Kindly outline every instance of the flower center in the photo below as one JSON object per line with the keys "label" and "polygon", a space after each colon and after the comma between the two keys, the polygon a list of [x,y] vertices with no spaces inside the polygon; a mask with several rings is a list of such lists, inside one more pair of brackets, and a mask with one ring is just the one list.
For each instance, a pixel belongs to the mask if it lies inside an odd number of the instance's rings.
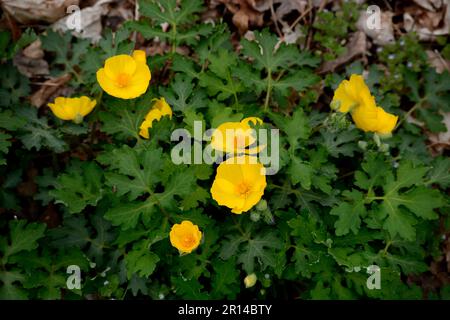
{"label": "flower center", "polygon": [[117,77],[116,82],[119,87],[125,87],[129,84],[130,80],[130,75],[125,73],[120,73]]}
{"label": "flower center", "polygon": [[182,242],[185,247],[191,247],[195,242],[195,240],[193,236],[191,235],[187,235],[182,238]]}
{"label": "flower center", "polygon": [[244,181],[242,181],[236,186],[236,190],[237,194],[241,197],[247,198],[251,190],[251,185]]}

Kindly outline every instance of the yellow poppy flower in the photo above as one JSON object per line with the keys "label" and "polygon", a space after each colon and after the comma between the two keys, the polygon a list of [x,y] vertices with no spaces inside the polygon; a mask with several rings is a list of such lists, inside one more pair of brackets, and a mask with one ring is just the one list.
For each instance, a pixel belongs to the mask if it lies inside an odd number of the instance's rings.
{"label": "yellow poppy flower", "polygon": [[108,58],[105,62],[105,66],[97,71],[97,80],[104,91],[105,91],[112,96],[124,99],[132,99],[138,97],[146,92],[151,78],[150,68],[147,65],[145,52],[141,50],[135,50],[132,56],[122,54]]}
{"label": "yellow poppy flower", "polygon": [[388,113],[381,107],[368,108],[366,107],[356,108],[352,113],[352,117],[355,124],[358,128],[366,132],[374,132],[381,135],[389,135],[395,127],[398,119],[398,116]]}
{"label": "yellow poppy flower", "polygon": [[49,107],[55,116],[63,120],[71,120],[76,123],[80,123],[83,119],[83,117],[90,113],[96,105],[96,100],[92,100],[85,96],[77,98],[73,98],[57,97],[53,103],[48,103]]}
{"label": "yellow poppy flower", "polygon": [[365,106],[375,106],[375,100],[366,84],[365,85],[364,79],[361,75],[357,75],[353,74],[355,75],[351,75],[350,80],[343,80],[335,91],[333,99],[331,104],[335,104],[338,103],[339,107],[339,111],[345,113],[350,111],[355,108]]}
{"label": "yellow poppy flower", "polygon": [[382,135],[390,135],[396,124],[399,117],[386,112],[380,107],[376,106],[375,98],[371,94],[369,89],[366,85],[362,76],[358,75],[352,75],[349,80],[342,81],[336,90],[333,99],[332,104],[339,105],[339,112],[351,112],[352,118],[356,126],[366,132],[373,132]]}
{"label": "yellow poppy flower", "polygon": [[233,213],[240,214],[249,210],[259,202],[264,193],[266,182],[265,170],[262,164],[258,163],[252,163],[248,155],[230,158],[223,162],[218,166],[216,175],[211,190],[212,198],[220,205],[227,206]]}
{"label": "yellow poppy flower", "polygon": [[255,117],[248,117],[239,122],[227,122],[222,124],[216,129],[214,131],[211,138],[211,145],[214,149],[225,152],[234,153],[244,153],[251,154],[260,152],[261,147],[246,149],[256,141],[256,137],[254,136],[254,132],[249,124],[250,121],[254,125],[263,123],[262,119]]}
{"label": "yellow poppy flower", "polygon": [[176,224],[172,226],[171,230],[169,235],[171,244],[181,252],[179,253],[190,253],[199,246],[200,242],[202,238],[202,234],[199,229],[197,225],[195,225],[190,221],[185,220],[180,223],[182,224]]}
{"label": "yellow poppy flower", "polygon": [[166,116],[172,117],[172,110],[166,101],[164,97],[159,98],[161,99],[153,99],[153,101],[156,101],[151,110],[147,114],[143,122],[140,127],[140,133],[139,131],[140,136],[145,137],[143,138],[149,139],[148,129],[152,127],[153,120],[159,121],[162,116]]}

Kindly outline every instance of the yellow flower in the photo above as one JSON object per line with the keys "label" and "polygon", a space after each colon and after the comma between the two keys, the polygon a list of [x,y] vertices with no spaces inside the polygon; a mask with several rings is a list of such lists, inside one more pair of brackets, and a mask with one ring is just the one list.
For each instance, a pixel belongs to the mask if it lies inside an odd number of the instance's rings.
{"label": "yellow flower", "polygon": [[85,96],[77,98],[73,98],[57,97],[53,103],[48,103],[49,108],[51,109],[54,115],[60,119],[65,120],[71,120],[76,123],[80,123],[83,119],[83,117],[90,113],[96,105],[96,100],[92,100]]}
{"label": "yellow flower", "polygon": [[182,224],[176,224],[172,226],[171,230],[169,235],[171,244],[176,248],[182,253],[190,253],[199,246],[200,242],[202,238],[202,234],[199,229],[197,225],[195,225],[190,221],[185,220],[180,223]]}
{"label": "yellow flower", "polygon": [[377,107],[373,108],[356,108],[352,113],[353,122],[354,121],[356,126],[366,132],[374,132],[381,135],[389,135],[395,127],[398,119],[398,116],[385,112],[381,107]]}
{"label": "yellow flower", "polygon": [[246,155],[237,157],[230,158],[223,162],[218,166],[216,176],[211,189],[212,198],[220,205],[227,206],[233,213],[240,214],[249,210],[258,203],[263,195],[266,185],[266,181],[265,170],[262,164],[256,163],[256,159]]}
{"label": "yellow flower", "polygon": [[214,149],[225,152],[240,153],[245,153],[250,154],[259,152],[261,148],[256,147],[248,149],[246,148],[256,142],[256,138],[254,132],[249,124],[249,121],[255,125],[264,123],[261,119],[256,117],[248,117],[239,122],[227,122],[222,124],[216,129],[214,131],[211,138],[211,145]]}
{"label": "yellow flower", "polygon": [[151,77],[150,69],[147,65],[145,52],[141,50],[135,50],[132,56],[122,54],[108,58],[105,62],[104,68],[99,69],[97,72],[97,80],[104,91],[105,91],[112,96],[124,99],[133,99],[145,93],[148,87]]}
{"label": "yellow flower", "polygon": [[148,129],[152,127],[153,120],[159,121],[162,116],[166,116],[172,117],[172,110],[166,101],[164,97],[159,98],[161,99],[153,99],[153,101],[156,101],[151,110],[147,114],[143,122],[140,127],[140,131],[139,133],[143,138],[149,139]]}
{"label": "yellow flower", "polygon": [[398,119],[398,117],[392,114],[385,112],[383,108],[376,106],[375,98],[370,93],[370,91],[366,85],[362,76],[358,75],[352,75],[349,81],[346,80],[342,81],[335,92],[332,103],[339,106],[339,112],[350,112],[353,120],[356,126],[366,132],[373,132],[382,135],[390,135],[396,124]]}
{"label": "yellow flower", "polygon": [[338,103],[339,107],[339,111],[344,113],[350,111],[355,108],[365,106],[375,106],[375,99],[371,94],[369,89],[365,83],[362,76],[353,74],[350,78],[350,80],[343,80],[335,91],[333,99],[331,104],[335,104]]}

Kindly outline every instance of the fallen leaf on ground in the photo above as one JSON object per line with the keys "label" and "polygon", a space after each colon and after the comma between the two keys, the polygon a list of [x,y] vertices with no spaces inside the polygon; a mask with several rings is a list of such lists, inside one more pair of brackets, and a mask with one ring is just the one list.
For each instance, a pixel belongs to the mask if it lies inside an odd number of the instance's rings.
{"label": "fallen leaf on ground", "polygon": [[102,25],[101,18],[109,12],[107,4],[108,4],[114,0],[101,0],[96,2],[93,6],[83,8],[83,9],[78,12],[76,11],[69,15],[60,19],[52,25],[53,30],[58,31],[64,32],[69,30],[68,24],[70,27],[79,17],[80,25],[80,33],[76,30],[73,31],[72,34],[77,37],[93,40],[91,41],[96,42],[101,39]]}
{"label": "fallen leaf on ground", "polygon": [[66,74],[59,77],[50,79],[44,82],[39,90],[34,93],[30,98],[31,104],[38,108],[47,103],[50,96],[52,95],[61,87],[71,79],[71,74]]}
{"label": "fallen leaf on ground", "polygon": [[416,32],[420,40],[426,41],[433,40],[438,36],[448,35],[450,31],[450,4],[442,7],[440,11],[429,11],[419,7],[408,7],[403,15],[403,23],[404,29],[408,32]]}
{"label": "fallen leaf on ground", "polygon": [[239,30],[242,35],[251,27],[261,27],[263,24],[263,13],[255,10],[249,2],[254,2],[251,0],[220,0],[233,15],[232,19],[233,23]]}
{"label": "fallen leaf on ground", "polygon": [[321,74],[332,72],[340,66],[347,63],[356,57],[365,54],[367,49],[367,44],[366,35],[361,31],[357,31],[352,35],[348,44],[346,48],[346,53],[340,56],[336,59],[331,61],[327,61],[320,67],[318,72]]}
{"label": "fallen leaf on ground", "polygon": [[436,11],[442,7],[443,3],[443,1],[441,0],[412,0],[420,6],[430,11]]}
{"label": "fallen leaf on ground", "polygon": [[430,50],[426,50],[426,53],[428,57],[429,64],[435,68],[437,73],[441,73],[445,71],[446,70],[450,72],[450,61],[445,59],[441,56],[437,50],[434,51]]}
{"label": "fallen leaf on ground", "polygon": [[391,43],[395,41],[392,21],[393,13],[388,11],[380,13],[380,28],[369,28],[368,23],[367,23],[371,18],[371,14],[369,14],[365,11],[362,11],[359,18],[357,22],[357,26],[358,30],[363,31],[366,35],[372,39],[375,44],[383,46]]}
{"label": "fallen leaf on ground", "polygon": [[1,7],[11,15],[17,22],[24,24],[30,24],[36,22],[43,22],[52,23],[66,15],[66,8],[72,5],[78,5],[80,0],[2,0]]}
{"label": "fallen leaf on ground", "polygon": [[13,60],[14,65],[18,68],[19,72],[28,77],[31,78],[31,77],[49,75],[49,66],[47,62],[43,59],[44,53],[41,47],[41,41],[38,39],[32,43],[16,55]]}

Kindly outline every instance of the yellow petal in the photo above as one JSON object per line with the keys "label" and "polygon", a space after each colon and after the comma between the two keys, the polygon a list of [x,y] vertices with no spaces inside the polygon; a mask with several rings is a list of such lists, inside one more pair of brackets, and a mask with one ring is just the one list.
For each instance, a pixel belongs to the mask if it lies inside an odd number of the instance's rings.
{"label": "yellow petal", "polygon": [[396,125],[398,118],[399,117],[386,112],[381,108],[379,108],[378,113],[378,122],[379,124],[377,128],[376,132],[383,135],[391,133],[394,129]]}
{"label": "yellow petal", "polygon": [[172,110],[168,103],[166,101],[164,97],[159,98],[161,99],[154,99],[152,100],[156,102],[155,103],[153,107],[154,108],[158,109],[161,113],[162,116],[168,115],[171,119],[172,115]]}
{"label": "yellow petal", "polygon": [[132,75],[135,73],[137,64],[135,60],[131,56],[121,54],[123,55],[117,55],[106,59],[104,68],[106,74],[110,79],[115,80],[118,75],[123,74]]}
{"label": "yellow petal", "polygon": [[360,75],[355,75],[355,74],[350,77],[350,80],[343,80],[335,91],[332,102],[333,103],[339,102],[339,111],[345,113],[351,111],[351,109],[361,106],[365,103],[364,100],[368,101],[367,98],[371,96],[370,91],[366,84],[365,85],[364,78]]}
{"label": "yellow petal", "polygon": [[169,234],[170,241],[173,246],[183,253],[189,253],[196,249],[201,242],[202,234],[199,229],[198,226],[189,221],[185,220],[181,224],[177,224],[173,225]]}
{"label": "yellow petal", "polygon": [[144,120],[140,127],[140,131],[139,134],[144,138],[149,139],[149,134],[148,129],[152,127],[152,121],[146,120]]}
{"label": "yellow petal", "polygon": [[142,50],[134,50],[132,55],[135,60],[136,61],[146,63],[146,52]]}
{"label": "yellow petal", "polygon": [[78,98],[71,98],[57,97],[53,103],[49,103],[48,105],[56,117],[57,117],[63,120],[72,120],[78,122],[80,122],[84,116],[90,113],[95,106],[96,102],[95,100],[90,100],[87,96],[83,96]]}
{"label": "yellow petal", "polygon": [[259,125],[263,124],[263,122],[260,118],[256,117],[248,117],[241,120],[242,125],[243,124],[249,125],[247,124],[250,122],[254,124],[252,125],[256,125],[259,124]]}
{"label": "yellow petal", "polygon": [[96,104],[96,100],[92,100],[85,96],[83,96],[79,98],[80,100],[80,107],[79,111],[80,115],[84,117],[85,116],[91,112],[94,108]]}

